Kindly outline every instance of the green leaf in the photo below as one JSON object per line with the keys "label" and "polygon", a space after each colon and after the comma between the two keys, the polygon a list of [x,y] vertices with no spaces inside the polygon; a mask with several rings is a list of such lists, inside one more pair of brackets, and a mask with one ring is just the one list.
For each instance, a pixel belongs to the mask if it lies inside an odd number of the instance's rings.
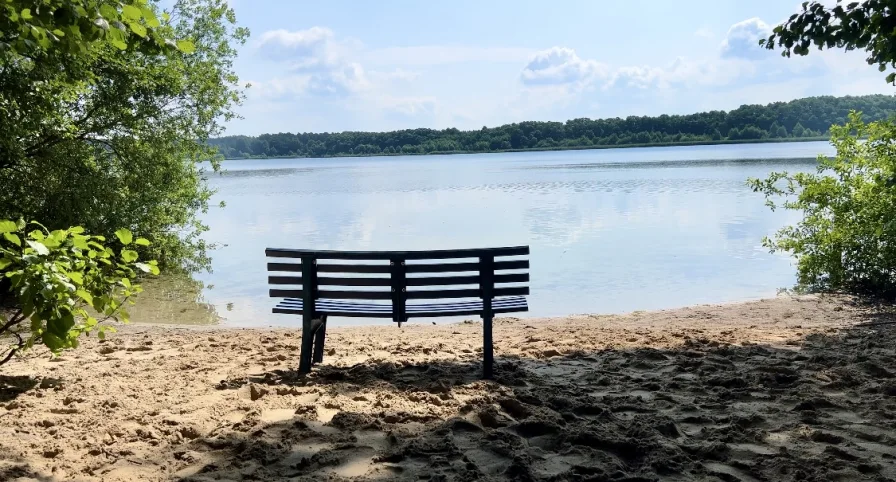
{"label": "green leaf", "polygon": [[78,290],[77,290],[75,294],[80,298],[90,305],[93,306],[94,300],[93,296],[88,292],[82,289]]}
{"label": "green leaf", "polygon": [[33,249],[34,249],[37,254],[43,256],[49,255],[49,251],[47,247],[42,243],[37,241],[27,240],[27,244]]}
{"label": "green leaf", "polygon": [[121,281],[122,285],[126,287],[127,288],[131,288],[131,283],[129,279],[127,278],[122,278]]}
{"label": "green leaf", "polygon": [[142,17],[140,9],[131,5],[124,5],[122,9],[122,16],[127,19],[135,21],[139,21]]}
{"label": "green leaf", "polygon": [[21,241],[19,237],[15,234],[7,232],[3,232],[3,237],[9,242],[17,246],[21,246]]}
{"label": "green leaf", "polygon": [[26,20],[31,20],[34,18],[31,14],[31,10],[26,8],[21,11],[20,14],[21,19]]}
{"label": "green leaf", "polygon": [[0,233],[6,233],[18,231],[18,227],[15,222],[7,220],[0,220]]}
{"label": "green leaf", "polygon": [[67,231],[72,234],[83,234],[85,230],[83,227],[79,226],[74,226],[76,227],[72,227]]}
{"label": "green leaf", "polygon": [[144,238],[138,238],[133,242],[137,245],[142,246],[150,246],[151,244],[152,243],[148,240]]}
{"label": "green leaf", "polygon": [[13,260],[12,260],[8,258],[0,258],[0,270],[4,270],[5,269],[12,264],[13,264]]}
{"label": "green leaf", "polygon": [[62,349],[65,345],[64,341],[60,338],[54,334],[49,332],[44,332],[41,337],[43,342],[49,349],[55,353]]}
{"label": "green leaf", "polygon": [[69,274],[68,272],[68,277],[73,281],[78,284],[83,284],[83,274],[78,272],[70,272]]}
{"label": "green leaf", "polygon": [[72,245],[76,248],[83,250],[89,250],[89,245],[87,240],[88,238],[84,236],[77,235],[72,238]]}
{"label": "green leaf", "polygon": [[123,245],[128,245],[132,242],[133,238],[132,233],[126,229],[122,228],[114,232],[116,236],[120,240]]}
{"label": "green leaf", "polygon": [[158,19],[153,11],[149,8],[145,7],[141,7],[141,11],[144,19],[147,25],[151,28],[157,28],[161,25]]}
{"label": "green leaf", "polygon": [[104,4],[99,7],[100,14],[106,19],[109,20],[116,19],[118,16],[118,11],[113,7],[109,4]]}
{"label": "green leaf", "polygon": [[145,273],[150,273],[154,275],[159,275],[160,271],[158,267],[154,264],[140,263],[135,263],[135,267]]}
{"label": "green leaf", "polygon": [[139,257],[137,252],[132,250],[126,250],[126,249],[121,251],[121,257],[125,262],[130,263],[136,261]]}
{"label": "green leaf", "polygon": [[137,35],[141,37],[146,37],[147,31],[145,27],[139,23],[135,22],[130,22],[128,25],[133,32]]}
{"label": "green leaf", "polygon": [[179,40],[176,44],[178,49],[182,52],[186,54],[190,54],[195,52],[195,46],[192,41],[184,40]]}

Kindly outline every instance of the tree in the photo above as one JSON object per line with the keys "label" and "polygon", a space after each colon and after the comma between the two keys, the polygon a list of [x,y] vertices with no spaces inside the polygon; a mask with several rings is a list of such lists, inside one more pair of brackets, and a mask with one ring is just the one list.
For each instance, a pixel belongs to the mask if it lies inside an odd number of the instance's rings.
{"label": "tree", "polygon": [[[783,24],[776,27],[767,39],[760,40],[760,44],[769,49],[782,48],[782,55],[789,57],[793,53],[803,56],[808,55],[812,44],[820,50],[826,48],[842,48],[846,50],[864,50],[868,52],[867,63],[876,66],[882,72],[896,67],[896,19],[892,0],[869,0],[851,2],[844,6],[842,0],[837,0],[836,5],[829,7],[818,1],[806,2],[802,3],[802,12],[793,15]],[[896,72],[890,72],[886,78],[887,82],[896,85]]]}
{"label": "tree", "polygon": [[791,132],[792,132],[793,136],[799,138],[804,136],[805,134],[805,129],[802,125],[801,123],[797,122],[795,126],[793,128]]}
{"label": "tree", "polygon": [[803,219],[796,225],[783,228],[772,238],[765,239],[764,245],[772,250],[792,253],[797,258],[798,280],[803,287],[815,290],[838,290],[869,295],[896,296],[896,226],[892,213],[896,212],[896,156],[896,126],[888,122],[863,123],[859,113],[852,113],[846,125],[831,127],[832,143],[838,152],[834,158],[820,157],[817,173],[774,173],[765,180],[751,179],[750,184],[755,191],[764,193],[772,210],[778,207],[778,199],[784,198],[781,208],[803,212]]}
{"label": "tree", "polygon": [[421,152],[479,152],[505,149],[508,139],[511,148],[570,148],[599,146],[724,140],[723,134],[737,128],[735,139],[744,138],[742,131],[751,125],[760,131],[747,130],[748,138],[761,139],[770,135],[787,136],[787,129],[773,129],[773,124],[790,127],[800,121],[805,129],[826,132],[830,124],[846,122],[849,110],[862,110],[869,121],[885,119],[896,109],[896,97],[881,95],[836,97],[824,96],[760,105],[745,105],[729,112],[713,111],[686,115],[632,116],[625,119],[573,119],[563,124],[555,122],[525,122],[469,131],[452,128],[442,130],[417,129],[388,132],[296,133],[263,134],[257,137],[233,136],[212,139],[208,142],[226,156],[233,157],[235,153],[249,153],[254,158],[294,152],[299,156],[316,157],[331,155],[364,155],[368,153],[355,149],[359,145],[377,146],[384,152],[389,148],[399,152],[405,145],[418,147]]}
{"label": "tree", "polygon": [[[122,2],[53,0],[54,4],[77,5],[120,6],[121,16],[131,16],[131,7],[141,5],[141,20],[129,23],[133,35],[125,37],[130,43],[123,50],[112,33],[105,34],[109,42],[84,39],[81,49],[39,45],[16,61],[12,56],[21,54],[5,52],[0,69],[0,180],[0,218],[38,219],[52,231],[82,224],[89,232],[110,237],[118,227],[126,227],[140,236],[154,240],[152,246],[140,248],[163,265],[193,270],[207,265],[206,243],[198,236],[204,229],[196,213],[207,209],[211,193],[202,180],[201,161],[211,161],[215,167],[220,154],[206,143],[209,138],[221,133],[221,123],[235,116],[233,109],[243,97],[232,67],[236,45],[245,41],[249,32],[236,26],[234,15],[225,0],[178,0],[170,12],[161,12],[155,5],[135,0]],[[17,45],[17,31],[6,22],[0,35],[9,45]],[[159,25],[144,32],[137,26],[151,23],[146,12],[154,14]],[[143,43],[143,37],[157,37],[166,39],[166,46]]]}

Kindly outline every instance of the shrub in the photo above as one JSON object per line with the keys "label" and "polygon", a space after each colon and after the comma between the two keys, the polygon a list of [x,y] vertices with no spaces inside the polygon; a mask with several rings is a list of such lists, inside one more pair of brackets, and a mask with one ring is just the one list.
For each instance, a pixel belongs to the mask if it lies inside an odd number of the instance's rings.
{"label": "shrub", "polygon": [[896,296],[896,125],[890,122],[863,123],[860,114],[852,112],[846,125],[831,127],[831,142],[837,153],[833,158],[820,157],[817,172],[790,174],[785,172],[773,173],[765,180],[751,179],[749,183],[754,191],[765,194],[769,206],[774,210],[783,196],[782,208],[801,211],[804,218],[796,225],[783,228],[772,238],[766,238],[764,245],[773,251],[789,252],[797,258],[798,282],[803,288],[825,291],[843,291],[857,294],[890,297]]}
{"label": "shrub", "polygon": [[[99,337],[104,338],[106,331],[114,331],[113,327],[100,324],[109,319],[128,322],[128,313],[124,308],[142,288],[135,282],[139,273],[159,274],[155,261],[139,262],[134,246],[149,246],[149,242],[143,238],[133,239],[130,231],[123,229],[116,231],[117,243],[107,243],[105,237],[86,235],[81,227],[50,231],[35,222],[28,223],[0,220],[0,289],[0,298],[4,311],[0,311],[0,341],[6,345],[0,355],[0,365],[6,363],[16,354],[37,344],[46,346],[55,354],[78,345],[78,337],[96,330]],[[117,252],[112,248],[112,244],[121,245]]]}

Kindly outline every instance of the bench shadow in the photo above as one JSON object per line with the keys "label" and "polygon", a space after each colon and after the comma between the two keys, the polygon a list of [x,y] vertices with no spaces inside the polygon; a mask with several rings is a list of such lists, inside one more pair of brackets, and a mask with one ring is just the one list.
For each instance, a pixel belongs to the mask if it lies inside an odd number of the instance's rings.
{"label": "bench shadow", "polygon": [[13,461],[0,459],[0,481],[16,481],[18,480],[29,481],[48,482],[54,479],[50,477],[44,476],[32,470],[28,464],[22,461],[18,460]]}
{"label": "bench shadow", "polygon": [[[869,326],[856,326],[829,333],[804,336],[781,345],[729,345],[706,339],[689,340],[674,349],[612,349],[568,353],[544,359],[498,356],[495,381],[480,381],[481,365],[476,359],[430,361],[425,363],[369,362],[349,367],[318,366],[307,377],[290,370],[273,370],[248,381],[294,401],[295,410],[273,421],[257,414],[189,445],[201,461],[181,473],[178,480],[191,481],[220,479],[295,480],[349,479],[380,480],[509,480],[518,481],[599,480],[618,481],[681,480],[740,481],[769,480],[896,480],[896,324]],[[870,317],[869,321],[896,321],[890,308]],[[237,389],[238,382],[220,389]]]}

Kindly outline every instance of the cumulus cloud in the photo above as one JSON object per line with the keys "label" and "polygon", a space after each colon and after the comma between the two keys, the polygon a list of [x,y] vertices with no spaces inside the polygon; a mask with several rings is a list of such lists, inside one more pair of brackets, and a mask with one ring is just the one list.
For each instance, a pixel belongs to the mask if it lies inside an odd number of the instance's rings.
{"label": "cumulus cloud", "polygon": [[735,24],[730,27],[721,46],[721,57],[726,58],[754,60],[769,58],[775,54],[762,47],[758,43],[760,39],[765,38],[771,33],[771,29],[768,24],[756,17],[754,17]]}
{"label": "cumulus cloud", "polygon": [[323,96],[335,96],[344,97],[367,89],[370,85],[363,68],[357,63],[344,63],[344,64],[313,73],[309,79],[308,90],[311,94]]}
{"label": "cumulus cloud", "polygon": [[562,47],[554,47],[549,49],[538,52],[531,57],[521,74],[521,81],[527,85],[549,85],[582,84],[588,83],[597,77],[605,76],[608,70],[606,66],[593,60],[582,60],[573,49]]}
{"label": "cumulus cloud", "polygon": [[282,82],[274,78],[267,87],[269,91],[290,94],[299,93],[299,87],[304,92],[312,95],[345,97],[363,91],[370,86],[367,74],[361,64],[349,59],[347,42],[338,40],[333,31],[324,27],[315,26],[305,30],[291,31],[281,29],[269,31],[262,34],[256,48],[265,58],[283,63],[289,71],[296,75],[291,76],[290,86],[298,86],[285,89],[281,87]]}
{"label": "cumulus cloud", "polygon": [[334,33],[329,29],[316,26],[306,30],[292,31],[280,29],[264,32],[261,36],[256,48],[266,57],[273,60],[283,60],[295,62],[300,66],[308,66],[325,64],[335,61],[336,54],[333,48]]}
{"label": "cumulus cloud", "polygon": [[268,100],[271,99],[279,99],[293,97],[300,95],[307,91],[310,80],[308,76],[287,76],[285,77],[276,77],[268,80],[258,81],[250,81],[251,87],[248,92],[250,97]]}

